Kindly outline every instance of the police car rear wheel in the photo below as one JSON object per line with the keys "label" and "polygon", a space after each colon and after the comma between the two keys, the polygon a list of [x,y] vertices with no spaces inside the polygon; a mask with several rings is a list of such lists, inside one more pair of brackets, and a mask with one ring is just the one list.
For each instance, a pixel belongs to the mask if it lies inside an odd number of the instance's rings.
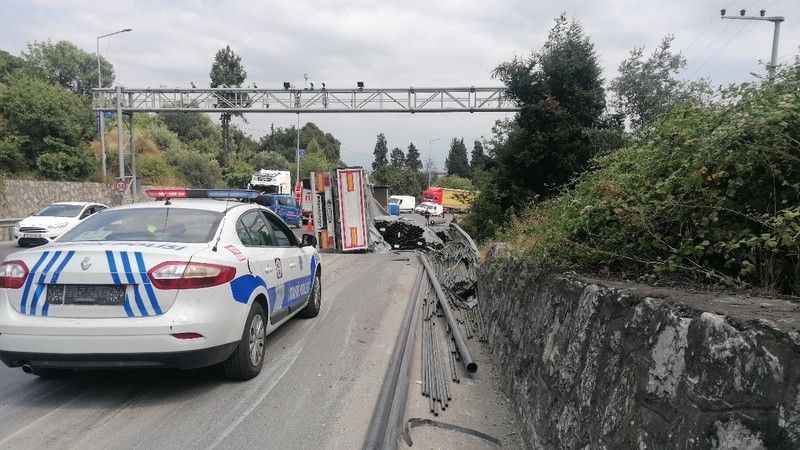
{"label": "police car rear wheel", "polygon": [[266,329],[265,315],[262,307],[259,303],[254,302],[251,307],[242,338],[235,350],[224,364],[226,376],[232,379],[241,380],[247,380],[253,378],[259,374],[263,365],[265,351]]}
{"label": "police car rear wheel", "polygon": [[305,308],[298,313],[298,317],[303,318],[311,318],[315,317],[319,314],[321,307],[322,291],[321,282],[321,278],[318,273],[314,278],[314,283],[311,290],[311,295]]}

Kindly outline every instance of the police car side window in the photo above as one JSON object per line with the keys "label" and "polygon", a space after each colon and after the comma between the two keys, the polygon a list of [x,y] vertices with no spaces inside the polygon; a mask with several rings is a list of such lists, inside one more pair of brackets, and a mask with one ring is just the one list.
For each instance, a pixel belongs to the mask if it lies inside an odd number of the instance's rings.
{"label": "police car side window", "polygon": [[269,246],[273,245],[272,232],[269,225],[258,211],[254,211],[243,214],[237,223],[237,233],[243,245],[248,246]]}
{"label": "police car side window", "polygon": [[263,215],[269,222],[273,231],[274,241],[274,246],[285,247],[293,247],[297,245],[290,230],[286,229],[286,227],[281,225],[279,221],[268,213],[264,212]]}

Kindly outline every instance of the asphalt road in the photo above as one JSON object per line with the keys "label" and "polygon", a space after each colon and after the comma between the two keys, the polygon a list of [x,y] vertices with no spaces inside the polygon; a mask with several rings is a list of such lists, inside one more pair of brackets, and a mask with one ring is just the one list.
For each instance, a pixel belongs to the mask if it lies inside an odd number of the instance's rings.
{"label": "asphalt road", "polygon": [[[216,448],[315,449],[351,449],[361,447],[417,270],[416,266],[394,255],[323,255],[323,312],[314,320],[292,320],[268,337],[267,358],[263,372],[252,381],[239,383],[225,380],[217,369],[190,371],[154,370],[85,372],[60,380],[41,380],[18,369],[0,368],[0,448],[27,449],[52,448],[109,449],[122,448],[163,449]],[[0,242],[0,260],[14,248]]]}

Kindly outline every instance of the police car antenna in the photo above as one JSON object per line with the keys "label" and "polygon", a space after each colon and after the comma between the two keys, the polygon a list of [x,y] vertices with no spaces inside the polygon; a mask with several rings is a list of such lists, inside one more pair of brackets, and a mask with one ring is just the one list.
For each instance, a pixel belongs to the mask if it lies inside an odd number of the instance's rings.
{"label": "police car antenna", "polygon": [[229,204],[231,198],[231,194],[229,192],[226,198],[226,202],[224,210],[224,214],[221,223],[219,233],[212,249],[213,253],[218,251],[218,245],[221,239],[222,234],[227,216]]}

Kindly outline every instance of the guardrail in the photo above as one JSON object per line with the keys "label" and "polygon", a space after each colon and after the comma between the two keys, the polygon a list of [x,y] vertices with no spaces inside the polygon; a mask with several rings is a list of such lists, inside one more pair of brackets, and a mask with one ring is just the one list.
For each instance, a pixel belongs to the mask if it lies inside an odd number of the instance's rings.
{"label": "guardrail", "polygon": [[13,236],[13,229],[16,224],[22,220],[21,218],[10,218],[8,219],[0,219],[0,241],[12,240]]}

